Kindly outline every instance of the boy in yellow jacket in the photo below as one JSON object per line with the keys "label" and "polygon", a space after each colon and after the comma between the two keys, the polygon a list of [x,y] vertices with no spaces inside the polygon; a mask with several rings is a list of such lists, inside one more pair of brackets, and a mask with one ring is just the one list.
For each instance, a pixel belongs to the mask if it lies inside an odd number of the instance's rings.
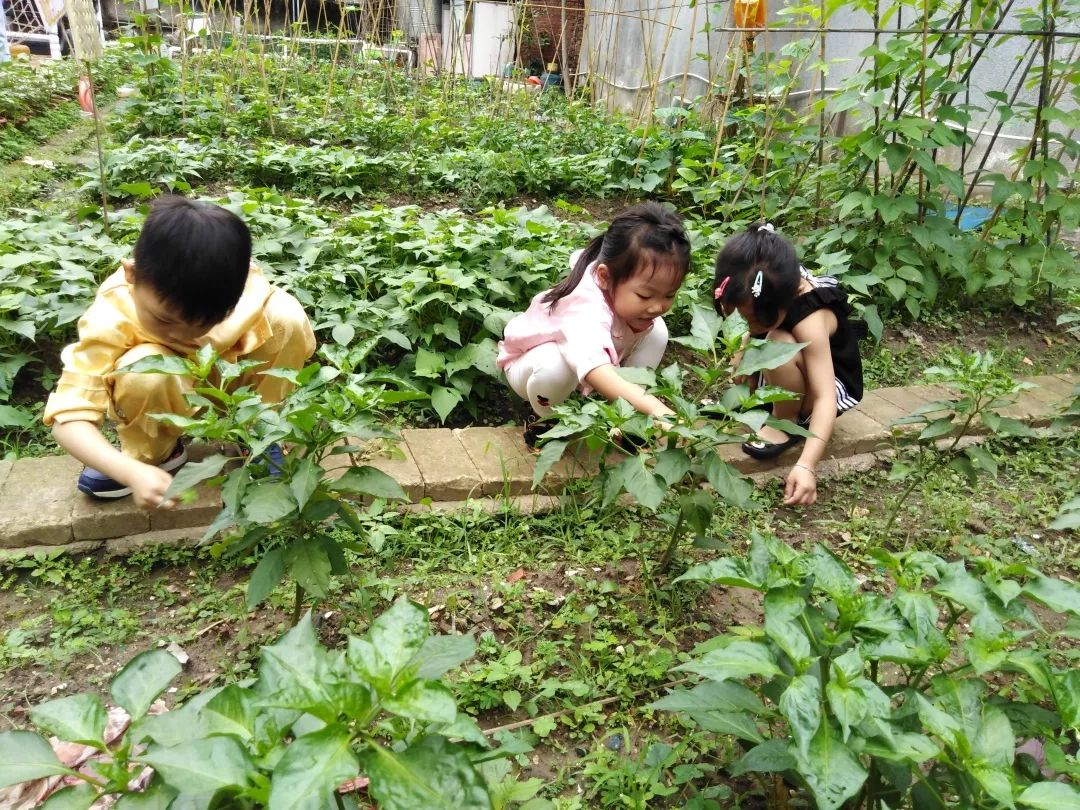
{"label": "boy in yellow jacket", "polygon": [[[188,460],[180,430],[150,417],[155,413],[192,414],[183,394],[192,389],[192,380],[178,375],[116,372],[142,358],[155,355],[189,356],[208,343],[227,361],[257,360],[263,363],[236,382],[237,386],[252,385],[266,402],[278,402],[288,390],[288,381],[258,373],[267,368],[301,368],[315,350],[313,329],[301,305],[287,292],[270,284],[258,268],[251,266],[251,235],[241,219],[220,206],[170,195],[156,200],[137,241],[132,261],[127,261],[100,286],[96,298],[78,323],[78,341],[62,351],[63,371],[43,413],[59,445],[87,466],[79,477],[78,488],[92,497],[110,499],[132,494],[141,509],[170,508],[176,504],[163,498],[175,470]],[[116,422],[121,447],[118,451],[99,431],[106,416]]]}

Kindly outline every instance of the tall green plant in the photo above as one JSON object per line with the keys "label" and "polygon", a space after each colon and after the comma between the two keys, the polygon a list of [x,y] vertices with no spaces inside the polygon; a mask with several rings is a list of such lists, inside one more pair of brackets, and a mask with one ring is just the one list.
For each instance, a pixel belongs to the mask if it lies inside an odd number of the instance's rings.
{"label": "tall green plant", "polygon": [[[737,737],[747,752],[728,769],[733,776],[752,775],[767,782],[779,778],[802,790],[817,808],[1073,807],[1080,803],[1080,789],[1044,776],[1030,755],[1017,753],[1017,746],[1028,737],[1042,739],[1048,767],[1072,780],[1080,779],[1080,767],[1071,751],[1071,737],[1080,727],[1080,675],[1057,643],[1080,637],[1080,587],[1048,576],[1030,566],[1008,565],[989,558],[950,562],[924,552],[874,552],[874,559],[887,578],[883,593],[864,590],[847,566],[821,545],[799,552],[773,537],[755,536],[748,556],[724,558],[690,569],[676,581],[701,581],[758,592],[763,600],[764,622],[735,628],[698,646],[690,660],[674,668],[702,679],[691,689],[679,689],[650,707],[675,712],[704,730]],[[1048,630],[1035,608],[1055,614],[1053,625],[1064,630]]]}
{"label": "tall green plant", "polygon": [[[558,424],[544,433],[545,442],[535,469],[534,486],[539,484],[554,464],[569,450],[582,448],[601,464],[593,484],[606,506],[624,494],[654,513],[671,528],[667,543],[658,556],[657,567],[661,573],[669,570],[680,542],[691,532],[701,545],[712,545],[708,530],[718,501],[733,507],[750,510],[760,508],[752,498],[753,485],[724,460],[718,449],[723,445],[740,442],[767,423],[789,432],[809,434],[791,422],[775,419],[761,406],[793,397],[789,392],[766,386],[752,393],[746,385],[729,385],[733,376],[750,376],[786,363],[805,345],[759,340],[746,341],[746,323],[736,315],[722,321],[712,308],[694,306],[691,336],[675,340],[702,354],[702,364],[670,365],[662,371],[652,391],[669,403],[675,414],[660,420],[635,411],[625,400],[608,403],[592,399],[580,406],[568,405],[556,409]],[[630,368],[620,371],[638,382],[647,382],[652,373]],[[723,387],[723,393],[708,404],[701,403],[701,391]],[[610,452],[617,454],[616,461],[605,455]],[[702,489],[707,482],[712,492]]]}
{"label": "tall green plant", "polygon": [[[209,345],[192,358],[151,356],[124,369],[129,373],[164,373],[182,375],[194,381],[193,391],[185,395],[195,415],[157,414],[158,420],[183,430],[187,436],[233,445],[246,451],[238,457],[217,453],[180,469],[165,497],[181,496],[203,480],[220,485],[224,507],[206,531],[204,541],[219,537],[214,553],[236,556],[255,552],[259,560],[247,586],[248,609],[259,605],[287,575],[295,584],[294,622],[298,619],[307,594],[319,599],[328,595],[332,576],[348,573],[343,549],[347,542],[333,530],[338,522],[362,538],[368,533],[358,515],[354,498],[404,499],[404,492],[392,478],[370,465],[337,464],[338,474],[327,471],[329,460],[365,450],[352,442],[393,438],[382,425],[380,408],[416,396],[408,392],[387,391],[384,386],[367,384],[362,375],[343,374],[340,368],[313,364],[302,370],[270,369],[261,373],[287,379],[296,386],[280,404],[267,405],[250,385],[235,387],[240,378],[260,364],[254,361],[228,362],[217,358]],[[266,455],[273,445],[287,450],[280,465]]]}
{"label": "tall green plant", "polygon": [[[894,420],[894,442],[900,454],[890,469],[890,480],[905,483],[904,489],[890,505],[881,538],[886,541],[899,513],[912,493],[936,471],[948,467],[964,476],[973,487],[980,472],[996,475],[998,465],[988,449],[976,444],[964,444],[964,440],[981,429],[1000,437],[1032,437],[1035,431],[1024,422],[1000,413],[1016,402],[1016,395],[1034,386],[1013,379],[996,364],[990,352],[974,352],[966,355],[952,354],[945,357],[943,364],[926,369],[925,375],[929,381],[954,389],[957,396],[922,405],[912,415]],[[906,426],[919,430],[903,430]]]}

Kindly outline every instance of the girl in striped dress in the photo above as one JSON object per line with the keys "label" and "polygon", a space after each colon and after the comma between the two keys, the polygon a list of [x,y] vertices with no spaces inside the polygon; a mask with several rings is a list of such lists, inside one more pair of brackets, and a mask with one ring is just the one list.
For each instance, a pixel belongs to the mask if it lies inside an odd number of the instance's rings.
{"label": "girl in striped dress", "polygon": [[[724,316],[738,310],[748,323],[751,336],[807,344],[790,362],[762,374],[759,381],[799,394],[799,399],[773,403],[773,417],[796,422],[812,432],[786,480],[785,504],[813,504],[816,500],[816,466],[822,457],[838,416],[858,404],[864,391],[858,341],[867,334],[864,322],[851,318],[852,308],[835,277],[813,275],[800,264],[793,245],[774,231],[771,223],[756,224],[729,240],[715,260],[714,300],[717,311]],[[765,424],[754,439],[741,445],[744,452],[758,459],[772,459],[805,439]]]}

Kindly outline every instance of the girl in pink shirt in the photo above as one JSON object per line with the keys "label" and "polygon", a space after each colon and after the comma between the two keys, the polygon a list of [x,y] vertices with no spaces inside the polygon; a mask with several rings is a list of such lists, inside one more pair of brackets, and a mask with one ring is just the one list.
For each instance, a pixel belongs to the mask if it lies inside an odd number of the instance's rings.
{"label": "girl in pink shirt", "polygon": [[[593,389],[609,400],[624,398],[640,412],[659,416],[672,413],[663,402],[617,374],[617,366],[658,367],[665,350],[668,332],[662,317],[669,309],[690,265],[690,245],[680,219],[654,202],[631,207],[613,219],[608,229],[571,257],[571,273],[553,288],[534,296],[527,311],[513,318],[506,326],[497,361],[513,391],[529,402],[537,417],[547,416],[577,388],[587,395]],[[531,419],[525,430],[526,442],[532,447],[540,431]]]}

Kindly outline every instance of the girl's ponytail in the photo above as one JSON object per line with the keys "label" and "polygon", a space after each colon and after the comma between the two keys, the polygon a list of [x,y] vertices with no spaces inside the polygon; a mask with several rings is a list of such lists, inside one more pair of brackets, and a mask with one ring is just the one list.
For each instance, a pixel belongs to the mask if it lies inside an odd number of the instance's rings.
{"label": "girl's ponytail", "polygon": [[553,310],[558,301],[573,292],[581,281],[590,264],[597,260],[600,256],[606,234],[606,232],[595,236],[580,254],[569,275],[560,282],[545,295],[542,301],[549,304],[549,309]]}
{"label": "girl's ponytail", "polygon": [[666,266],[681,281],[689,269],[690,257],[690,244],[680,218],[656,203],[650,202],[630,207],[615,217],[606,231],[593,239],[581,253],[570,274],[546,294],[542,300],[553,311],[559,301],[574,291],[583,279],[590,265],[599,261],[607,266],[612,285],[617,286],[629,278],[646,262],[654,266]]}

